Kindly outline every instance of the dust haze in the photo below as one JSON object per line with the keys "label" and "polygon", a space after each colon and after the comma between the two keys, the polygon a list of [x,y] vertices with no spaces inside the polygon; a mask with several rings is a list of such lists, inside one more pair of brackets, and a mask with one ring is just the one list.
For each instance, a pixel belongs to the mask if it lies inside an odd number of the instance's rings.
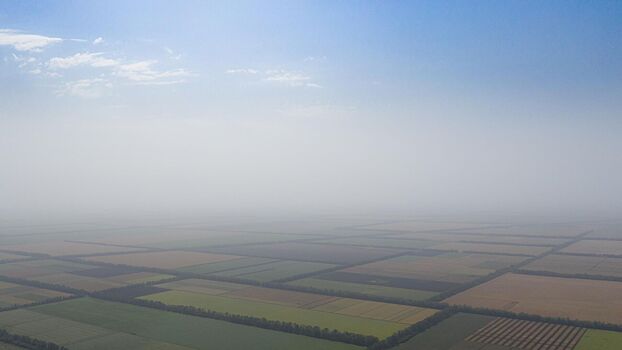
{"label": "dust haze", "polygon": [[600,120],[595,123],[555,119],[499,121],[491,117],[475,124],[463,116],[401,115],[398,123],[380,115],[338,114],[320,111],[311,116],[283,117],[244,117],[158,116],[150,117],[115,114],[90,116],[86,112],[34,121],[27,118],[3,120],[0,132],[0,210],[4,218],[44,215],[175,213],[213,214],[262,213],[334,213],[412,211],[500,211],[618,215],[622,207],[622,158],[619,153],[622,148],[617,122]]}

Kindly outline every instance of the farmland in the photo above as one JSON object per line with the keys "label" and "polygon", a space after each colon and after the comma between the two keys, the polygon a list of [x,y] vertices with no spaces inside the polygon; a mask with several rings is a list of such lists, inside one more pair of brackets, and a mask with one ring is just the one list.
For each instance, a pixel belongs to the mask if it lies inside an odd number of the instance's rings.
{"label": "farmland", "polygon": [[[589,228],[584,225],[506,225],[453,221],[442,222],[409,220],[374,224],[374,220],[329,218],[320,221],[226,222],[215,228],[197,223],[153,227],[112,228],[106,236],[94,232],[83,234],[53,230],[36,239],[37,232],[0,239],[8,242],[0,254],[0,311],[0,329],[76,349],[200,349],[217,343],[221,349],[362,349],[368,345],[394,350],[420,349],[433,350],[545,350],[608,350],[618,342],[620,333],[611,330],[622,326],[622,305],[616,295],[622,295],[620,258],[616,258],[617,240],[587,239]],[[568,318],[567,323],[528,317]],[[605,322],[609,328],[591,329],[593,322]],[[403,338],[389,347],[383,344],[398,336]],[[470,314],[483,307],[486,315]]]}
{"label": "farmland", "polygon": [[219,312],[224,312],[299,324],[309,325],[384,338],[407,326],[433,314],[434,310],[368,301],[317,295],[313,294],[246,286],[237,284],[196,280],[184,280],[156,286],[169,290],[140,298],[157,301],[167,304],[192,306]]}
{"label": "farmland", "polygon": [[59,285],[74,289],[88,291],[95,291],[119,287],[131,284],[165,279],[173,276],[124,268],[104,268],[73,262],[45,259],[47,260],[33,260],[0,264],[0,275],[16,278],[29,280]]}
{"label": "farmland", "polygon": [[588,275],[622,277],[622,258],[617,258],[598,256],[577,256],[557,254],[551,254],[537,260],[525,266],[524,269],[538,271],[546,271],[569,275],[580,274]]}
{"label": "farmland", "polygon": [[524,261],[525,257],[518,256],[463,253],[427,253],[419,252],[355,266],[336,271],[316,275],[310,278],[288,282],[293,285],[304,286],[320,289],[334,290],[414,300],[424,300],[446,291],[457,288],[463,284]]}
{"label": "farmland", "polygon": [[43,254],[53,256],[86,255],[105,253],[112,253],[136,251],[141,250],[137,248],[123,247],[119,247],[107,245],[94,244],[78,242],[60,241],[61,242],[54,241],[50,242],[31,244],[9,245],[4,247],[5,250],[38,254]]}
{"label": "farmland", "polygon": [[28,286],[24,286],[12,283],[4,282],[0,282],[0,309],[16,305],[24,305],[44,301],[50,299],[70,296],[70,294]]}
{"label": "farmland", "polygon": [[396,347],[395,350],[412,350],[416,349],[437,350],[461,350],[484,349],[507,350],[531,350],[538,349],[561,350],[613,350],[618,344],[622,333],[603,331],[585,328],[541,322],[528,321],[471,314],[459,313],[441,322],[423,333]]}
{"label": "farmland", "polygon": [[400,250],[377,248],[335,245],[323,244],[287,243],[279,243],[275,244],[249,245],[212,249],[210,251],[228,254],[251,256],[277,259],[294,260],[340,264],[352,264],[394,255],[401,252]]}
{"label": "farmland", "polygon": [[562,250],[563,253],[575,254],[598,255],[602,255],[615,256],[622,257],[622,241],[602,240],[582,240],[569,246]]}
{"label": "farmland", "polygon": [[142,267],[147,267],[165,269],[174,269],[197,265],[226,261],[235,259],[240,257],[235,256],[183,251],[167,251],[157,252],[146,252],[125,254],[101,256],[89,257],[84,260],[90,261]]}
{"label": "farmland", "polygon": [[260,349],[289,349],[293,346],[298,349],[325,349],[329,350],[356,349],[354,346],[234,324],[208,319],[183,315],[129,305],[102,301],[89,298],[83,298],[69,301],[0,313],[0,327],[17,334],[27,335],[68,346],[72,349],[104,349],[119,348],[134,349],[138,348],[151,349],[157,348],[168,349],[210,349],[214,347],[233,350],[247,348]]}
{"label": "farmland", "polygon": [[449,298],[445,302],[452,304],[503,310],[515,312],[541,315],[553,317],[561,317],[589,321],[595,321],[622,324],[622,300],[617,296],[622,295],[622,282],[576,279],[515,274],[509,273]]}

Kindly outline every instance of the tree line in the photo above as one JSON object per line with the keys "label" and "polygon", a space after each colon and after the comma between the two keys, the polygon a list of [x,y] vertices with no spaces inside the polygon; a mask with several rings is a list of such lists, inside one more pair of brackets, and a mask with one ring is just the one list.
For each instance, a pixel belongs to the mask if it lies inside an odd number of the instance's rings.
{"label": "tree line", "polygon": [[13,334],[3,329],[0,329],[0,341],[6,343],[14,345],[20,347],[32,350],[68,350],[66,347],[58,345],[58,344],[29,337],[27,336]]}
{"label": "tree line", "polygon": [[111,301],[120,302],[172,312],[201,317],[214,319],[261,328],[308,336],[357,345],[362,346],[369,346],[379,341],[376,337],[347,332],[307,325],[301,325],[296,323],[274,320],[270,320],[263,318],[219,312],[198,308],[193,306],[175,305],[170,305],[157,301],[136,299],[137,296],[152,294],[157,287],[145,285],[118,288],[91,294],[94,297]]}

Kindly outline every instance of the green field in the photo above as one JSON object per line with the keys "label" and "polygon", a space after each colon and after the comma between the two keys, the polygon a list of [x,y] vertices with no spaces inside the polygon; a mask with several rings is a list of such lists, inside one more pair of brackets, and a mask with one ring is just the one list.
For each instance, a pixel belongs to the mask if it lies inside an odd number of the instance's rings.
{"label": "green field", "polygon": [[622,348],[622,332],[618,332],[598,330],[588,330],[580,341],[577,346],[574,350],[618,350]]}
{"label": "green field", "polygon": [[312,278],[306,278],[286,283],[291,285],[315,288],[322,290],[326,290],[348,292],[353,292],[373,296],[379,296],[406,299],[416,301],[428,299],[439,293],[435,292],[392,287],[336,281],[325,280]]}
{"label": "green field", "polygon": [[353,350],[359,347],[302,336],[235,324],[211,319],[195,317],[125,304],[108,302],[90,298],[84,298],[0,313],[0,327],[12,333],[30,336],[64,345],[72,349],[82,350],[115,349],[160,349],[175,350],[190,349],[213,349],[232,350],[245,349],[268,350],[287,350],[291,349],[308,350],[320,349],[333,350]]}
{"label": "green field", "polygon": [[157,301],[172,305],[186,305],[219,312],[243,315],[295,323],[305,325],[309,325],[366,335],[371,335],[380,338],[384,338],[406,327],[406,324],[373,319],[305,309],[263,302],[259,302],[222,296],[180,291],[168,291],[141,297],[141,299]]}
{"label": "green field", "polygon": [[[477,330],[495,319],[495,317],[460,313],[452,316],[431,328],[425,332],[418,335],[406,342],[394,348],[394,350],[452,350],[473,350],[477,349],[464,346],[464,339]],[[495,348],[486,347],[486,349],[492,350]]]}
{"label": "green field", "polygon": [[334,267],[335,265],[323,263],[306,262],[296,261],[275,261],[266,264],[243,267],[214,273],[215,276],[237,277],[237,278],[251,280],[259,282],[268,282],[323,270]]}
{"label": "green field", "polygon": [[26,348],[24,348],[13,345],[1,342],[0,343],[0,350],[22,350]]}
{"label": "green field", "polygon": [[242,269],[244,268],[258,266],[277,261],[278,260],[267,258],[245,257],[243,258],[223,261],[203,264],[184,267],[176,269],[178,271],[197,274],[209,274],[231,270]]}

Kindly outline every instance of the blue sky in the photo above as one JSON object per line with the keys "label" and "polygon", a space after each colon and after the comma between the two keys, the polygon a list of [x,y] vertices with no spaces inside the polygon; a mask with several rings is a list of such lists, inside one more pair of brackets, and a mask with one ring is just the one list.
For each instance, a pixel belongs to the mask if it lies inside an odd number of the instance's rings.
{"label": "blue sky", "polygon": [[[186,102],[183,97],[194,100],[199,93],[206,104],[211,98],[225,104],[251,94],[251,101],[267,112],[285,96],[291,104],[332,105],[338,100],[341,108],[381,108],[390,103],[398,114],[415,106],[414,96],[426,101],[459,94],[464,98],[479,101],[482,95],[500,95],[501,99],[528,99],[544,95],[553,99],[597,98],[603,103],[616,104],[622,82],[622,4],[615,1],[475,1],[304,2],[296,1],[271,2],[131,1],[82,2],[78,1],[1,1],[0,23],[5,35],[31,34],[64,40],[40,47],[19,50],[6,39],[0,49],[5,61],[0,67],[3,80],[12,84],[11,92],[4,83],[3,94],[19,100],[33,94],[46,99],[50,95],[67,99],[74,97],[102,98],[112,105],[126,104],[124,96],[149,99],[172,93],[171,101]],[[65,59],[65,68],[49,65],[54,60]]]}
{"label": "blue sky", "polygon": [[[136,174],[163,172],[175,183],[188,182],[187,195],[203,184],[199,178],[189,179],[161,164],[174,163],[187,173],[212,174],[216,165],[236,173],[256,173],[260,158],[270,165],[251,179],[243,177],[203,193],[204,198],[213,195],[234,206],[235,198],[253,207],[288,174],[296,174],[301,180],[289,189],[299,195],[301,207],[317,205],[322,201],[312,184],[317,182],[336,198],[349,198],[340,204],[376,202],[397,206],[423,202],[437,207],[469,205],[483,190],[482,208],[517,202],[517,206],[564,207],[571,198],[622,208],[621,201],[606,196],[622,189],[620,182],[602,183],[622,172],[619,158],[622,100],[622,1],[86,1],[0,1],[0,137],[4,137],[4,165],[17,170],[0,174],[7,192],[24,197],[23,208],[42,198],[28,194],[25,188],[34,184],[50,194],[63,185],[48,179],[44,187],[36,176],[25,180],[23,174],[50,170],[42,151],[52,152],[68,169],[82,169],[90,160],[72,152],[80,149],[93,151],[112,168],[133,164],[144,165]],[[93,163],[90,172],[75,176],[106,190],[116,184]],[[160,177],[135,197],[146,203],[165,194],[150,190],[167,181]],[[231,197],[227,190],[248,181],[247,192]],[[344,162],[349,165],[339,173],[315,170],[327,163],[337,170]],[[160,150],[160,162],[142,163],[143,155],[153,156],[154,149]],[[83,204],[102,193],[94,192],[70,201]],[[360,194],[361,188],[379,187],[369,198]],[[515,189],[508,189],[506,180],[514,175]],[[231,178],[230,172],[217,170],[220,179]],[[350,183],[361,171],[372,175]],[[102,146],[117,142],[118,148]],[[202,158],[205,151],[215,158]],[[387,174],[376,171],[385,166]]]}

